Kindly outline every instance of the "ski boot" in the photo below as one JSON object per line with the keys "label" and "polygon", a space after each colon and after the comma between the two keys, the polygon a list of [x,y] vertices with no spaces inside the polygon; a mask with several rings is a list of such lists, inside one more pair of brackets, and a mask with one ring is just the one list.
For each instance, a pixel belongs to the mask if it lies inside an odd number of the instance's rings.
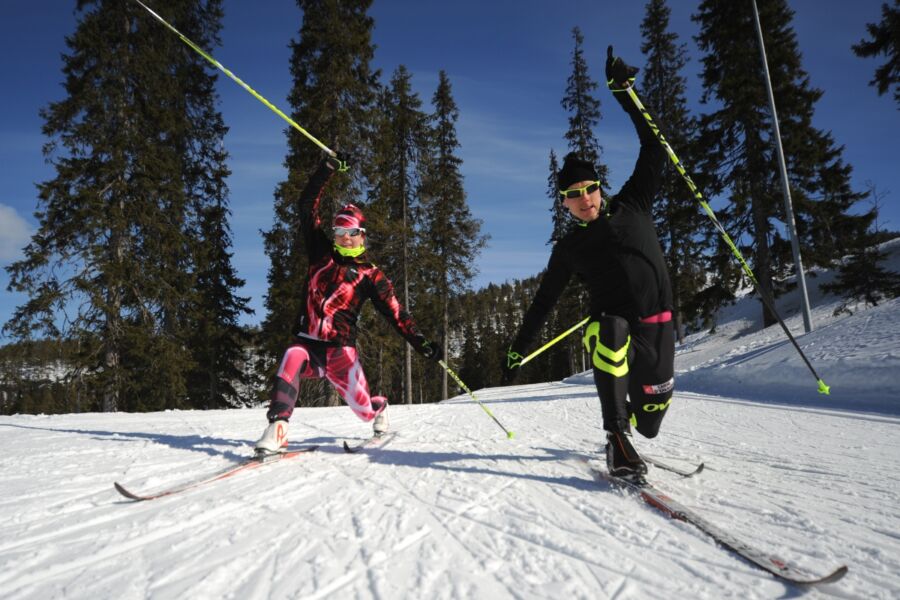
{"label": "ski boot", "polygon": [[606,459],[608,471],[611,476],[616,477],[637,483],[645,482],[644,476],[647,472],[647,466],[631,444],[631,435],[623,432],[607,432]]}
{"label": "ski boot", "polygon": [[287,435],[288,429],[288,422],[280,419],[270,423],[257,443],[255,447],[257,455],[262,456],[286,451],[288,443]]}
{"label": "ski boot", "polygon": [[372,407],[376,412],[376,416],[373,421],[373,432],[375,436],[381,437],[389,431],[389,422],[387,414],[387,400],[384,398],[380,398],[376,397],[371,400]]}

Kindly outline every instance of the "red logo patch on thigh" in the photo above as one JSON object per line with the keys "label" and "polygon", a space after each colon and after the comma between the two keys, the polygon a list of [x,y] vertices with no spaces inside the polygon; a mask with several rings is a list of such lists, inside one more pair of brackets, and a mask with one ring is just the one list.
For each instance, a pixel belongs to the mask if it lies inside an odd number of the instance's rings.
{"label": "red logo patch on thigh", "polygon": [[674,388],[674,377],[669,380],[660,384],[648,385],[642,385],[645,394],[650,395],[657,395],[671,392]]}

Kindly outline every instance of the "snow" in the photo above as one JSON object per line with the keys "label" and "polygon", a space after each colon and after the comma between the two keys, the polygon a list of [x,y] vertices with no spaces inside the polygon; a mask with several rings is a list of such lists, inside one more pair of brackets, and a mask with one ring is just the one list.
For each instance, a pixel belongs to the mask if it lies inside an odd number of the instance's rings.
{"label": "snow", "polygon": [[588,374],[559,382],[479,390],[475,394],[516,437],[511,441],[467,394],[439,404],[390,407],[392,426],[398,435],[383,448],[345,455],[341,442],[364,439],[369,429],[346,408],[299,408],[291,424],[291,445],[320,444],[320,450],[158,500],[132,503],[113,491],[114,480],[139,493],[159,490],[218,472],[246,456],[265,425],[264,409],[126,414],[13,415],[0,418],[0,598],[586,598],[770,598],[801,595],[811,598],[897,598],[900,586],[900,300],[834,317],[837,299],[812,294],[814,331],[805,335],[798,315],[786,322],[832,392],[820,396],[815,379],[778,327],[760,330],[758,301],[746,298],[722,313],[715,334],[693,335],[677,352],[677,392],[659,438],[635,440],[642,452],[684,467],[706,462],[704,473],[687,480],[657,469],[649,475],[661,490],[753,545],[818,575],[846,563],[850,571],[842,581],[808,590],[787,585],[723,549],[691,525],[669,519],[623,491],[592,479],[580,457],[601,458],[600,409]]}

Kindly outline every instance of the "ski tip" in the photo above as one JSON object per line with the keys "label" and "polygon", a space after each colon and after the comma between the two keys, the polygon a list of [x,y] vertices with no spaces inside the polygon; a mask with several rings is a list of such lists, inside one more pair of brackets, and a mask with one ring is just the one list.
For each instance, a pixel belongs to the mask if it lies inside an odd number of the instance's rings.
{"label": "ski tip", "polygon": [[123,496],[129,499],[138,501],[144,499],[141,497],[136,495],[125,488],[118,482],[114,482],[114,488]]}
{"label": "ski tip", "polygon": [[350,447],[346,440],[345,442],[344,440],[343,445],[344,451],[348,453],[353,453],[354,449]]}
{"label": "ski tip", "polygon": [[844,565],[837,568],[829,574],[819,577],[814,576],[805,571],[800,572],[782,563],[773,561],[775,564],[775,569],[766,569],[780,579],[794,585],[809,587],[818,585],[835,583],[844,577],[848,571],[848,567]]}
{"label": "ski tip", "polygon": [[848,568],[845,564],[836,569],[830,574],[817,579],[803,582],[797,582],[803,585],[807,585],[828,584],[836,582],[843,578],[848,573]]}

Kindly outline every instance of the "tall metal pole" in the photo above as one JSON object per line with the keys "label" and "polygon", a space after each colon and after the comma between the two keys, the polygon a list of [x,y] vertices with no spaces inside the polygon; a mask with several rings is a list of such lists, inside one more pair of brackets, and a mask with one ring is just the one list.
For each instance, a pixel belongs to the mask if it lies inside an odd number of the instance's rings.
{"label": "tall metal pole", "polygon": [[812,331],[810,309],[804,273],[797,236],[789,184],[776,109],[774,96],[772,87],[756,0],[752,0],[753,11],[765,75],[767,89],[774,130],[774,135],[779,161],[784,198],[786,221],[791,240],[797,280],[799,285],[805,332],[808,333]]}

